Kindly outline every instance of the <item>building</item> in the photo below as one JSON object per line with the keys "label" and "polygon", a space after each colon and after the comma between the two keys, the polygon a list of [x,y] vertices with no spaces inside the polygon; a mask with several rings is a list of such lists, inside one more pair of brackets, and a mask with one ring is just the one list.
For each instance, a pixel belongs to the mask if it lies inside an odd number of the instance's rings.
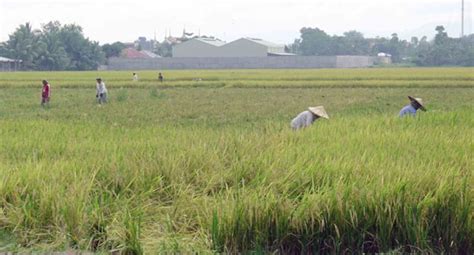
{"label": "building", "polygon": [[285,46],[260,39],[254,38],[243,38],[227,43],[214,38],[195,38],[193,39],[173,46],[173,57],[190,57],[194,58],[201,57],[256,57],[281,56],[294,55],[292,54],[285,53]]}
{"label": "building", "polygon": [[144,50],[139,51],[134,48],[127,48],[123,49],[120,55],[121,58],[128,58],[126,59],[137,58],[141,59],[144,58],[157,58],[161,56],[159,56],[150,51]]}
{"label": "building", "polygon": [[173,45],[172,51],[173,53],[173,57],[219,57],[219,47],[225,45],[225,42],[214,38],[196,38],[181,43]]}
{"label": "building", "polygon": [[3,57],[0,56],[0,71],[4,72],[9,71],[15,71],[20,70],[21,66],[21,60],[16,60]]}
{"label": "building", "polygon": [[285,55],[285,46],[260,39],[256,38],[242,38],[226,44],[222,47],[221,51],[222,57],[261,57],[278,55],[282,54]]}

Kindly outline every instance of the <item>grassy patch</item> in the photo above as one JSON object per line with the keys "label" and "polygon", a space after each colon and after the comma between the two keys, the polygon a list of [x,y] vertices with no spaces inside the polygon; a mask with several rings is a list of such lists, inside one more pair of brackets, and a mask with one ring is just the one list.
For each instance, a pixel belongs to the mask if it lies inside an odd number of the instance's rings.
{"label": "grassy patch", "polygon": [[[119,251],[132,254],[169,253],[261,252],[304,253],[356,253],[391,252],[471,253],[474,248],[472,144],[474,88],[471,69],[442,69],[281,70],[191,71],[165,73],[166,81],[160,88],[152,79],[146,86],[148,72],[140,73],[141,82],[131,83],[127,72],[101,72],[112,96],[107,107],[98,107],[94,100],[96,72],[19,73],[0,75],[0,227],[0,246],[2,251],[39,251],[86,250],[98,252]],[[289,122],[298,113],[313,105],[324,105],[332,119],[318,121],[311,127],[300,132],[290,131]],[[398,110],[408,102],[407,95],[422,96],[429,110],[413,118],[398,119]],[[380,80],[391,81],[382,86],[311,86],[289,85],[293,81],[311,84],[322,79],[348,82]],[[39,106],[41,85],[35,85],[45,76],[51,76],[52,90],[51,108],[46,111]],[[420,81],[447,80],[446,86],[421,86]],[[202,77],[198,87],[187,86],[187,77]],[[405,87],[389,85],[392,80],[416,84]],[[212,83],[238,83],[238,86],[216,86]],[[454,86],[451,79],[464,82],[464,86]],[[289,82],[284,86],[277,85],[285,78]],[[128,84],[121,89],[113,84]],[[254,80],[265,82],[250,86]]]}

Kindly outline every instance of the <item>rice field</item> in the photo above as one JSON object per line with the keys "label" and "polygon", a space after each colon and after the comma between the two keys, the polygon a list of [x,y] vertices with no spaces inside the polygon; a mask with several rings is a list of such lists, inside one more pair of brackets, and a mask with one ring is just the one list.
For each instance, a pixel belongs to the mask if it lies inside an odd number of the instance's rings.
{"label": "rice field", "polygon": [[[34,72],[0,73],[0,252],[33,252],[74,251],[131,254],[190,253],[319,253],[325,254],[386,252],[405,253],[454,253],[472,254],[474,250],[474,178],[473,174],[474,94],[474,68],[411,68],[405,69],[230,70],[163,71],[165,82],[157,82],[158,71],[139,72],[140,81],[133,83],[131,72]],[[296,133],[289,128],[290,120],[309,106],[324,105],[330,116],[330,120],[319,120],[311,127]],[[407,95],[422,97],[428,110],[412,118],[398,118],[398,111],[408,103]],[[95,79],[101,76],[108,87],[110,103],[99,107],[95,101]],[[50,81],[52,92],[51,106],[45,109],[40,107],[41,79]]]}

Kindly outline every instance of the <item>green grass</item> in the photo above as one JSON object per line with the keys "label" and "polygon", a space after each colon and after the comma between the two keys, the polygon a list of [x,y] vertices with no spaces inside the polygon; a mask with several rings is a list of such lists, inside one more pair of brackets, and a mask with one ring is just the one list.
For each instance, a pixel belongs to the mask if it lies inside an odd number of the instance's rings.
{"label": "green grass", "polygon": [[[133,83],[129,72],[110,72],[0,73],[0,251],[48,251],[87,250],[100,252],[117,251],[127,254],[245,252],[275,252],[336,253],[389,252],[472,253],[474,240],[474,179],[473,175],[474,81],[472,68],[439,69],[273,70],[203,71],[182,71],[164,72],[166,83],[153,82],[155,72],[139,72],[141,81]],[[311,128],[298,132],[290,131],[289,120],[309,105],[325,105],[331,119],[318,121]],[[420,113],[416,118],[397,118],[398,111],[407,101],[406,95],[423,97],[429,111]],[[96,103],[94,78],[102,75],[109,89],[109,103],[99,108]],[[40,108],[40,81],[44,77],[51,81],[52,89],[51,109]],[[212,78],[212,82],[227,84],[219,87],[206,82]],[[203,78],[198,87],[192,77]]]}
{"label": "green grass", "polygon": [[[391,87],[413,88],[418,87],[471,87],[474,80],[474,75],[471,68],[413,68],[407,69],[392,68],[388,69],[329,69],[307,70],[203,70],[181,71],[166,71],[165,76],[165,82],[159,83],[157,79],[157,71],[145,71],[139,72],[140,82],[132,82],[132,72],[104,71],[78,72],[56,72],[52,73],[42,72],[2,73],[0,88],[36,87],[39,80],[46,79],[57,88],[75,88],[94,85],[96,77],[102,77],[109,87],[146,88],[154,87],[167,88],[183,87],[187,88],[198,87],[213,88],[230,87],[259,88],[263,87],[294,88],[344,87],[348,88],[367,87],[380,87],[384,88]],[[196,82],[198,78],[202,80]]]}

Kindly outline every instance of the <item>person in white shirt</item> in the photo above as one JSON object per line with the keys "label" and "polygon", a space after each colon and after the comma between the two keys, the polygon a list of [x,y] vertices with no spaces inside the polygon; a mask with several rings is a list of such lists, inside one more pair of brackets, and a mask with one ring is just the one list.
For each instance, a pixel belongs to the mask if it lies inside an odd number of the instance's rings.
{"label": "person in white shirt", "polygon": [[137,73],[133,73],[133,81],[138,81],[138,74]]}
{"label": "person in white shirt", "polygon": [[107,101],[107,90],[105,84],[102,80],[101,78],[97,78],[96,81],[96,97],[98,101],[99,104],[106,103]]}
{"label": "person in white shirt", "polygon": [[323,118],[329,119],[329,117],[325,110],[323,106],[319,106],[315,107],[309,107],[307,111],[302,112],[295,117],[291,122],[291,129],[296,130],[307,127],[313,124],[313,122],[317,119],[322,117]]}

